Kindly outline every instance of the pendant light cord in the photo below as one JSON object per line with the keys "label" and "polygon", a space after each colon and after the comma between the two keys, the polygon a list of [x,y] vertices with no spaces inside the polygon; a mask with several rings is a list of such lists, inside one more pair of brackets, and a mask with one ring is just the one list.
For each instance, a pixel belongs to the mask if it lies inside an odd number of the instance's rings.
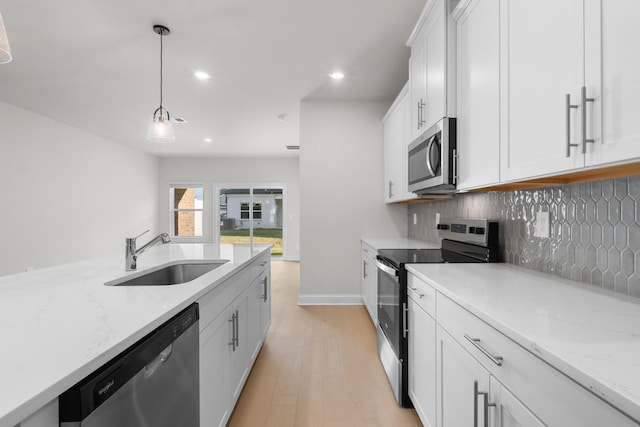
{"label": "pendant light cord", "polygon": [[162,115],[163,89],[163,40],[164,30],[160,30],[160,39],[161,37],[160,44],[160,111]]}

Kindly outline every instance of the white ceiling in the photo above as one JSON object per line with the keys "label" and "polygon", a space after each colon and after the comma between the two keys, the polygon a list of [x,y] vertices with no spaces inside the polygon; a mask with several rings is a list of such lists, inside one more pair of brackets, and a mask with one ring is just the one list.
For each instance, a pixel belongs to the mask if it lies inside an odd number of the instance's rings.
{"label": "white ceiling", "polygon": [[[404,45],[426,0],[71,0],[53,1],[3,0],[0,7],[11,46],[14,61],[0,67],[0,100],[96,134],[161,156],[190,155],[219,156],[290,156],[298,153],[286,150],[285,145],[299,145],[299,103],[303,100],[392,100],[406,81],[409,49]],[[189,123],[176,125],[176,144],[154,145],[145,140],[149,118],[159,104],[159,59],[160,37],[151,30],[154,23],[170,27],[171,34],[164,38],[164,106],[174,116],[184,117]],[[339,68],[347,74],[343,81],[330,81],[328,73]],[[204,70],[213,77],[207,82],[193,78],[194,70]],[[277,121],[276,115],[287,114],[286,121]],[[202,142],[205,137],[213,138],[213,143]]]}

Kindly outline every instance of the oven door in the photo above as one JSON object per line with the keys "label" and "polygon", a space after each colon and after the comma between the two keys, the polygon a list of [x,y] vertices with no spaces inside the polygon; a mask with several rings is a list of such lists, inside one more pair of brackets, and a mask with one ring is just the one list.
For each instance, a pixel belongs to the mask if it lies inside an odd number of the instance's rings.
{"label": "oven door", "polygon": [[401,338],[402,318],[401,316],[402,294],[400,282],[400,271],[384,263],[384,261],[379,258],[375,261],[378,268],[378,320],[380,328],[386,337],[396,357],[401,360]]}

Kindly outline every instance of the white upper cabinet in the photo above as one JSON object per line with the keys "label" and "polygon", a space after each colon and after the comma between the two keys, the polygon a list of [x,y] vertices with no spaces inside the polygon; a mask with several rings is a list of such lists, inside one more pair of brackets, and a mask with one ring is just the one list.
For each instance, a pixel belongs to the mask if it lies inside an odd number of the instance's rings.
{"label": "white upper cabinet", "polygon": [[384,167],[385,185],[384,190],[385,194],[384,199],[386,203],[392,203],[406,201],[418,197],[413,193],[408,192],[408,177],[407,173],[408,151],[408,144],[407,140],[409,131],[408,126],[408,110],[410,97],[407,83],[383,119],[384,139]]}
{"label": "white upper cabinet", "polygon": [[640,123],[637,119],[640,109],[637,101],[640,91],[637,78],[640,72],[640,60],[637,55],[629,55],[634,41],[640,40],[640,29],[635,21],[640,14],[640,3],[633,0],[548,0],[532,2],[523,0],[501,1],[502,14],[501,37],[501,181],[510,181],[632,161],[640,157]]}
{"label": "white upper cabinet", "polygon": [[409,62],[410,96],[410,102],[411,108],[408,112],[410,116],[409,140],[412,141],[427,129],[425,119],[424,109],[426,105],[427,92],[426,81],[426,49],[424,37],[424,28],[421,28],[414,41],[411,45],[411,56]]}
{"label": "white upper cabinet", "polygon": [[501,2],[503,21],[501,27],[502,54],[501,93],[501,124],[502,137],[501,152],[501,180],[508,181],[565,171],[585,165],[580,141],[581,109],[576,106],[580,104],[581,88],[584,84],[583,57],[583,0],[541,0],[533,2],[526,0],[511,0]]}
{"label": "white upper cabinet", "polygon": [[593,109],[588,117],[587,123],[588,137],[595,139],[596,148],[601,145],[599,162],[605,164],[629,160],[640,157],[640,86],[638,80],[640,73],[640,56],[632,52],[640,39],[640,27],[637,22],[640,12],[640,3],[636,0],[585,0],[585,77],[588,96],[594,98]]}
{"label": "white upper cabinet", "polygon": [[456,10],[454,17],[457,21],[458,89],[458,100],[457,143],[459,157],[459,166],[458,189],[463,190],[496,184],[500,179],[500,56],[500,0],[472,0]]}
{"label": "white upper cabinet", "polygon": [[450,18],[451,8],[458,2],[446,0],[429,0],[426,5],[407,43],[411,48],[411,56],[409,64],[411,101],[410,132],[409,143],[444,117],[456,117],[455,110],[456,105],[455,90],[455,25]]}

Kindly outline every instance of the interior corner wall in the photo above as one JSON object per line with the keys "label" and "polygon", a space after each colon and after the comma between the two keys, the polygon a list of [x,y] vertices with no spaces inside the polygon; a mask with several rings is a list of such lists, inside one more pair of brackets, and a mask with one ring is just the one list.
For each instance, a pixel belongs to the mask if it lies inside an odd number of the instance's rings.
{"label": "interior corner wall", "polygon": [[157,193],[158,161],[156,157],[5,103],[0,102],[0,179],[2,186],[0,213],[2,244],[0,248],[0,275],[22,272],[29,268],[39,268],[124,251],[124,239],[147,229],[157,230]]}
{"label": "interior corner wall", "polygon": [[160,213],[159,217],[162,230],[168,231],[170,224],[169,184],[173,182],[202,183],[204,192],[203,241],[209,243],[213,242],[213,209],[212,198],[216,184],[244,183],[249,184],[269,183],[285,185],[286,210],[285,227],[285,237],[283,259],[288,260],[299,260],[300,249],[299,178],[299,161],[297,157],[264,157],[258,158],[244,157],[222,158],[196,158],[192,157],[182,158],[172,158],[160,159]]}
{"label": "interior corner wall", "polygon": [[361,281],[360,277],[361,253],[361,237],[394,237],[407,236],[407,206],[385,205],[384,200],[383,149],[383,130],[381,121],[389,106],[387,102],[352,102],[306,101],[301,103],[301,132],[300,173],[301,199],[301,279],[299,300],[301,304],[361,303]]}

